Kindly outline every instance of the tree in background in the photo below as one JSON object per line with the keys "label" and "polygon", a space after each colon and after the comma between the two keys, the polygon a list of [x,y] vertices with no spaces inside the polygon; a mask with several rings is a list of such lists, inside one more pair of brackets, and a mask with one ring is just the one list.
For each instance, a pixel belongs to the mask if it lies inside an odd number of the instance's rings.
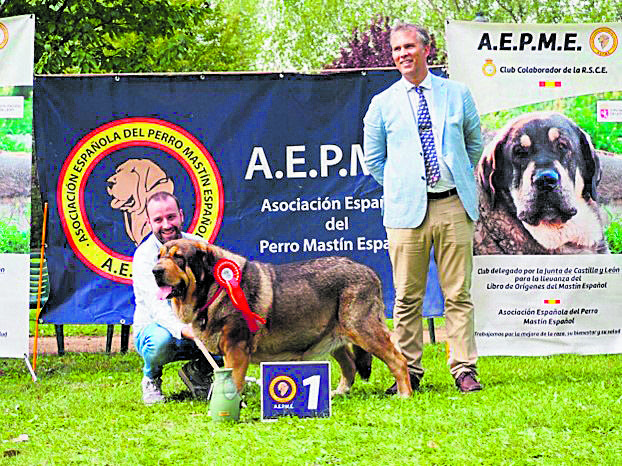
{"label": "tree in background", "polygon": [[[570,2],[548,1],[529,3],[520,0],[365,0],[185,0],[0,0],[0,17],[35,13],[37,21],[36,29],[35,72],[40,73],[165,72],[198,71],[272,71],[291,70],[303,72],[323,69],[326,64],[340,61],[340,52],[352,38],[353,30],[368,31],[370,19],[387,17],[420,24],[428,28],[437,40],[438,56],[433,63],[443,62],[445,55],[444,31],[447,20],[473,20],[478,12],[482,12],[492,22],[526,23],[593,22],[621,21],[622,17],[622,3],[618,0],[574,0]],[[364,44],[364,38],[361,34],[358,39]]]}
{"label": "tree in background", "polygon": [[402,18],[405,11],[412,13],[411,17],[417,17],[416,3],[411,0],[225,0],[218,0],[226,12],[244,12],[254,18],[245,32],[245,43],[257,48],[257,53],[254,70],[279,71],[287,70],[303,72],[319,71],[339,57],[339,51],[350,38],[354,29],[367,30],[371,18],[381,12],[383,17]]}
{"label": "tree in background", "polygon": [[392,54],[389,39],[391,29],[390,22],[390,18],[387,16],[376,15],[372,20],[368,31],[364,31],[360,33],[358,28],[354,28],[351,38],[346,47],[342,47],[340,51],[340,57],[332,62],[327,68],[346,69],[350,69],[372,67],[388,67],[393,66]]}
{"label": "tree in background", "polygon": [[[36,19],[35,36],[35,72],[40,74],[167,72],[239,70],[249,68],[255,60],[252,50],[244,49],[238,29],[246,29],[246,18],[236,14],[225,15],[219,5],[213,6],[199,0],[5,0],[0,2],[0,17],[34,14]],[[35,160],[32,173],[32,225],[31,248],[40,249],[42,212]]]}
{"label": "tree in background", "polygon": [[[0,0],[0,17],[32,14],[36,16],[35,73],[107,73],[220,71],[272,71],[289,70],[308,72],[328,67],[363,67],[392,66],[387,33],[389,17],[426,26],[435,39],[430,64],[443,63],[446,55],[444,35],[446,20],[473,20],[480,11],[492,22],[526,23],[593,22],[622,21],[622,3],[618,0],[574,0],[570,2],[548,1],[529,3],[520,0],[349,0],[163,0]],[[33,217],[39,206],[34,198]]]}
{"label": "tree in background", "polygon": [[72,0],[6,0],[0,7],[0,16],[14,16],[34,13],[36,20],[35,53],[35,73],[90,73],[215,71],[243,69],[255,60],[247,51],[243,54],[236,32],[243,21],[239,16],[225,17],[221,8],[200,0]]}
{"label": "tree in background", "polygon": [[[373,17],[368,31],[365,31],[359,34],[359,30],[355,28],[352,33],[352,37],[345,48],[341,48],[340,54],[341,56],[325,68],[330,69],[348,69],[365,68],[390,67],[394,66],[391,47],[389,42],[391,29],[390,20],[388,16],[383,16],[379,14]],[[439,55],[436,46],[435,36],[431,33],[431,40],[430,53],[427,60],[429,65],[441,64],[439,61]]]}
{"label": "tree in background", "polygon": [[243,12],[253,18],[245,31],[245,44],[257,50],[256,60],[250,69],[271,71],[290,70],[305,72],[322,69],[328,64],[340,59],[340,50],[347,47],[355,28],[359,31],[368,31],[370,20],[378,15],[423,25],[435,36],[438,56],[433,63],[443,62],[446,56],[444,35],[446,20],[472,21],[480,11],[492,22],[519,23],[608,22],[622,21],[622,3],[618,0],[574,0],[570,2],[561,2],[550,0],[532,3],[519,0],[426,0],[217,0],[225,11]]}

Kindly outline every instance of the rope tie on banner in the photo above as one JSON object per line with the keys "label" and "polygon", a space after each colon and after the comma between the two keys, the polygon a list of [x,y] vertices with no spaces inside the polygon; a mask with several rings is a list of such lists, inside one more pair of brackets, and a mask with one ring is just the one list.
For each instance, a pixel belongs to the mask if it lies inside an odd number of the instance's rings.
{"label": "rope tie on banner", "polygon": [[241,272],[240,268],[234,261],[227,259],[220,259],[216,264],[214,270],[214,276],[218,284],[222,287],[212,296],[201,310],[205,309],[210,306],[225,288],[235,308],[241,312],[250,330],[253,334],[259,330],[259,326],[266,323],[265,319],[251,310],[244,293],[240,286],[241,278]]}

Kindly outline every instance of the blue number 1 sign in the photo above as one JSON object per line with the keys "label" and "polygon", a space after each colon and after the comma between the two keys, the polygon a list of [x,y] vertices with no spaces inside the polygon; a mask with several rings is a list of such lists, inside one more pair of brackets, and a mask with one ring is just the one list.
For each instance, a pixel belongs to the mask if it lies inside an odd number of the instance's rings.
{"label": "blue number 1 sign", "polygon": [[269,362],[261,363],[261,383],[262,387],[261,404],[262,420],[275,420],[280,417],[286,416],[307,417],[329,417],[331,413],[330,382],[330,364],[326,361],[311,361],[307,362]]}

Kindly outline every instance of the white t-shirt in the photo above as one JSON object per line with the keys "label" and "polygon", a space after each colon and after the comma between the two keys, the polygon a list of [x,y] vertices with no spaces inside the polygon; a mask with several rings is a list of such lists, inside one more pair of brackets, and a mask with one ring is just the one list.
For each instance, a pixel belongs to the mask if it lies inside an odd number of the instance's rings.
{"label": "white t-shirt", "polygon": [[[158,288],[152,270],[157,261],[159,251],[163,244],[152,234],[135,250],[132,268],[134,298],[135,296],[135,310],[133,320],[133,332],[135,336],[145,327],[154,322],[165,328],[176,338],[181,339],[181,330],[185,325],[176,316],[173,311],[169,300],[160,300],[157,296]],[[182,238],[205,241],[202,237],[182,232]]]}

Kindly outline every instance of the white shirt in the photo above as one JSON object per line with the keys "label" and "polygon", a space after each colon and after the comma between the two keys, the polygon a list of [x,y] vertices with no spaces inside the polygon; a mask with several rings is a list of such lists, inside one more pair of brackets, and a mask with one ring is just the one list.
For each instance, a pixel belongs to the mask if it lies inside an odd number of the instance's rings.
{"label": "white shirt", "polygon": [[[419,85],[423,90],[423,94],[426,100],[432,123],[432,128],[436,152],[440,170],[440,178],[434,187],[428,186],[427,188],[428,192],[443,192],[455,187],[454,179],[449,169],[447,164],[444,160],[444,156],[442,152],[442,144],[440,138],[440,134],[441,130],[435,122],[435,107],[430,74],[429,71],[425,78]],[[419,95],[415,90],[415,85],[402,77],[402,81],[406,88],[415,122],[417,121],[417,111],[419,103]]]}
{"label": "white shirt", "polygon": [[[162,244],[152,233],[135,251],[132,264],[133,286],[135,301],[135,309],[133,321],[133,332],[135,336],[145,327],[154,322],[167,329],[177,339],[181,339],[181,329],[186,325],[178,319],[173,311],[169,300],[160,300],[157,296],[158,288],[152,270],[157,261],[159,251]],[[182,232],[182,238],[205,241],[202,237]]]}

